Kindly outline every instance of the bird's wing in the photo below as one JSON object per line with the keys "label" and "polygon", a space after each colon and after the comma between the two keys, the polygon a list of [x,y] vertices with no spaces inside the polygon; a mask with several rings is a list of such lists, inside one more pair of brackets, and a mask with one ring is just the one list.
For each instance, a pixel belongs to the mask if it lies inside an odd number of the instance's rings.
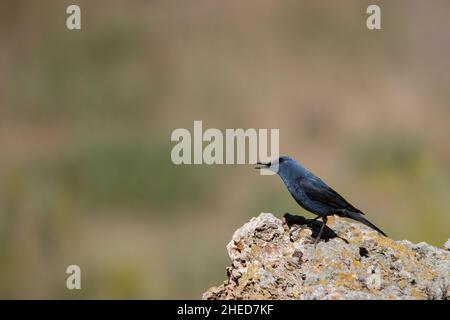
{"label": "bird's wing", "polygon": [[303,190],[307,196],[311,199],[322,203],[337,209],[345,209],[353,212],[357,212],[363,214],[360,210],[356,208],[347,201],[340,195],[326,184],[319,178],[314,176],[315,177],[309,177],[306,179],[301,179],[299,182]]}

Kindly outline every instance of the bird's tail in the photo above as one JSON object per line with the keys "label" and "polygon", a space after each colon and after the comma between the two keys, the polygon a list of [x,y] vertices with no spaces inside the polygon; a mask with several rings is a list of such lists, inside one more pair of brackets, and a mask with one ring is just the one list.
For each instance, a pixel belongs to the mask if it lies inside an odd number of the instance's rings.
{"label": "bird's tail", "polygon": [[360,213],[354,212],[347,210],[338,210],[341,211],[337,214],[343,217],[347,217],[353,219],[362,223],[377,231],[383,235],[387,237],[387,235],[381,230],[369,221]]}

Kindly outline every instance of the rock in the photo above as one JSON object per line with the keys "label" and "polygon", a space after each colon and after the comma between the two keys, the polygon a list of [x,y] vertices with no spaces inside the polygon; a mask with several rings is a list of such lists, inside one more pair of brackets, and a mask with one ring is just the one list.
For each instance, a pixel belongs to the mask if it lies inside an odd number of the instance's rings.
{"label": "rock", "polygon": [[449,239],[445,242],[444,246],[446,249],[450,251],[450,239]]}
{"label": "rock", "polygon": [[414,244],[406,240],[396,241],[385,237],[361,224],[351,222],[335,216],[329,219],[321,241],[314,247],[314,239],[322,222],[309,220],[299,216],[285,215],[283,221],[268,213],[261,213],[236,231],[227,247],[228,253],[231,259],[231,266],[227,268],[227,280],[220,286],[211,288],[203,294],[203,299],[450,299],[450,252],[424,243]]}

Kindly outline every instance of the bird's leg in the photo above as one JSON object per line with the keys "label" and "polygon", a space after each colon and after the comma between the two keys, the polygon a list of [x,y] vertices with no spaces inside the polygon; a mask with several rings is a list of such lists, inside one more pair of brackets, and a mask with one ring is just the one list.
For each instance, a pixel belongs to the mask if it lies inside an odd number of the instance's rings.
{"label": "bird's leg", "polygon": [[323,231],[324,228],[327,222],[327,218],[326,216],[322,218],[322,225],[320,229],[319,233],[315,240],[315,244],[316,246],[319,241],[322,235]]}

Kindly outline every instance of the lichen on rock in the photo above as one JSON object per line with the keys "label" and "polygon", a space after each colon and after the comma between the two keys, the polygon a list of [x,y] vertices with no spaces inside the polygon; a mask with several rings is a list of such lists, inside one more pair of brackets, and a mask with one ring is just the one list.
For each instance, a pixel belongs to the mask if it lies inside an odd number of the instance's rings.
{"label": "lichen on rock", "polygon": [[211,288],[203,294],[203,299],[450,299],[450,252],[424,243],[414,244],[406,240],[396,241],[385,237],[361,224],[351,222],[338,217],[330,217],[321,240],[315,247],[314,240],[322,222],[309,220],[303,217],[286,214],[282,221],[269,213],[261,213],[236,231],[226,248],[231,259],[231,264],[227,269],[227,280],[220,286]]}

